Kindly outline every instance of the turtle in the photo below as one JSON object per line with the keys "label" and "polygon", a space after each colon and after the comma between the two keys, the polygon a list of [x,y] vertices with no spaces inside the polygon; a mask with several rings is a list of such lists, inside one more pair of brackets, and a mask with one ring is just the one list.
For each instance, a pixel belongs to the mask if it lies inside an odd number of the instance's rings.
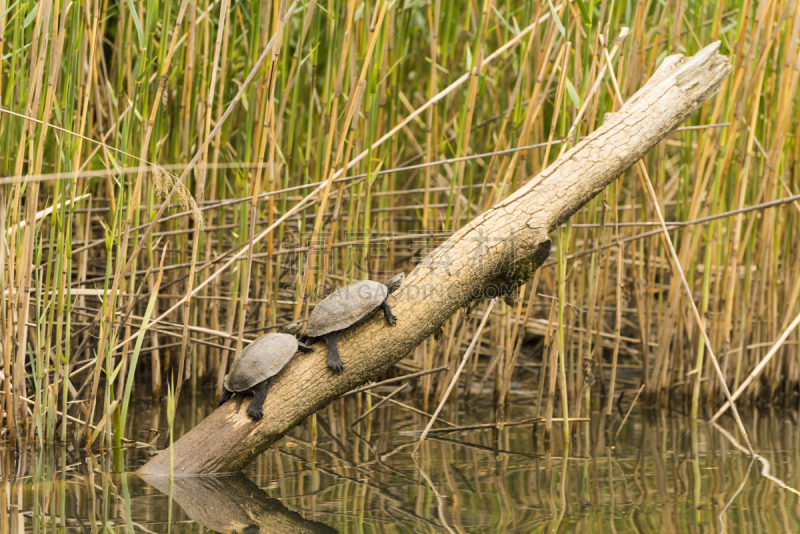
{"label": "turtle", "polygon": [[244,395],[252,392],[254,396],[247,409],[248,415],[254,420],[260,420],[263,416],[263,405],[274,376],[281,371],[296,353],[298,349],[302,352],[312,352],[314,348],[297,341],[294,335],[300,331],[300,323],[294,323],[285,328],[284,333],[269,333],[257,339],[238,354],[232,363],[230,373],[225,376],[223,393],[217,405],[221,406],[235,395],[239,394],[238,412]]}
{"label": "turtle", "polygon": [[384,284],[370,280],[363,280],[340,288],[328,296],[314,308],[308,320],[307,328],[303,340],[325,337],[328,351],[327,358],[327,366],[336,374],[340,374],[345,368],[338,352],[336,340],[339,332],[368,319],[381,308],[388,324],[393,327],[397,321],[387,300],[389,295],[399,288],[405,277],[405,273],[400,273]]}

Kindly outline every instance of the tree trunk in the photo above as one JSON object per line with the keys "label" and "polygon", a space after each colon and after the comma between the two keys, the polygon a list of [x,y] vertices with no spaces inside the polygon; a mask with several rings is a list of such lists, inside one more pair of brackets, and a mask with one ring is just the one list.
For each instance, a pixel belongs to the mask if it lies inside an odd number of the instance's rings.
{"label": "tree trunk", "polygon": [[[399,322],[390,328],[381,314],[338,335],[338,346],[345,367],[342,375],[334,375],[327,369],[325,343],[317,343],[313,354],[298,354],[276,378],[266,401],[263,420],[252,422],[243,410],[235,415],[235,402],[223,405],[174,444],[175,476],[239,470],[291,429],[341,395],[387,371],[472,299],[499,297],[515,284],[524,283],[547,258],[551,244],[548,235],[637,161],[695,111],[699,105],[717,92],[731,69],[727,58],[716,53],[720,43],[713,43],[689,59],[679,55],[667,57],[649,81],[617,112],[606,114],[604,124],[525,185],[465,226],[418,265],[389,300]],[[168,451],[164,451],[139,469],[144,474],[168,474]]]}

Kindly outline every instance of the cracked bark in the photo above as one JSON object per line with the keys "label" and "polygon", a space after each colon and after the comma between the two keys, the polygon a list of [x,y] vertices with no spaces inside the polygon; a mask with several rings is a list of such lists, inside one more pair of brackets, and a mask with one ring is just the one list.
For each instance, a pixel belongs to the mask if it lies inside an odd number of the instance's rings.
{"label": "cracked bark", "polygon": [[[717,53],[719,43],[713,43],[688,59],[680,55],[666,57],[652,77],[618,112],[606,114],[604,124],[525,185],[465,226],[423,260],[389,299],[399,323],[390,328],[381,315],[338,335],[338,347],[346,368],[341,375],[333,376],[327,367],[324,342],[315,344],[316,353],[297,355],[275,379],[260,422],[252,422],[244,412],[236,415],[234,403],[227,403],[174,443],[174,475],[238,471],[292,428],[341,395],[384,373],[435,331],[473,295],[496,296],[499,288],[528,280],[550,252],[549,234],[636,162],[694,112],[700,104],[718,92],[731,69],[728,59]],[[165,450],[139,469],[142,474],[168,475],[169,455]]]}

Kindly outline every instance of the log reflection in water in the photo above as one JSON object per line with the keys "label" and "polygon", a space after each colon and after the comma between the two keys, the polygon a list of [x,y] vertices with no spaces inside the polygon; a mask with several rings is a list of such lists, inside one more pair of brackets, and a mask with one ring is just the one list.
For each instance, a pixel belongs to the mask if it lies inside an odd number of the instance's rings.
{"label": "log reflection in water", "polygon": [[[269,497],[267,493],[240,472],[232,475],[219,477],[191,477],[175,478],[173,486],[173,498],[189,518],[211,530],[221,533],[252,534],[335,534],[337,530],[322,523],[305,519],[299,514],[290,510],[278,500]],[[145,482],[165,494],[169,493],[169,478],[161,476],[140,476]]]}

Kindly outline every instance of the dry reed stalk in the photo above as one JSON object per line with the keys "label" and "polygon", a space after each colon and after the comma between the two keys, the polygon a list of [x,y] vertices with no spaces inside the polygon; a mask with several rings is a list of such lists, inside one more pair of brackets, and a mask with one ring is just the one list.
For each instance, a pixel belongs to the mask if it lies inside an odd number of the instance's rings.
{"label": "dry reed stalk", "polygon": [[[545,440],[549,439],[552,426],[553,412],[553,404],[555,395],[556,375],[555,365],[553,357],[557,348],[553,346],[556,342],[552,339],[554,330],[552,327],[557,300],[552,298],[548,319],[548,323],[543,344],[542,361],[541,372],[539,378],[539,386],[538,403],[536,413],[537,417],[541,412],[541,403],[544,396],[544,386],[545,376],[549,377],[545,409]],[[545,375],[545,368],[549,374]]]}
{"label": "dry reed stalk", "polygon": [[[563,44],[559,49],[558,54],[552,63],[553,67],[543,89],[541,82],[544,77],[545,70],[549,63],[543,60],[529,100],[525,119],[520,137],[519,144],[524,145],[529,143],[534,123],[539,113],[543,109],[544,99],[540,96],[548,94],[555,75],[559,69],[555,68],[561,60],[561,55],[564,51]],[[498,197],[502,197],[516,170],[520,157],[525,158],[518,151],[514,151],[513,155],[506,168],[502,164],[495,180],[494,187],[499,187]],[[556,29],[552,27],[550,32],[545,51],[542,55],[546,60],[555,44]],[[484,205],[486,210],[494,203],[494,188],[492,188]],[[561,72],[566,72],[562,65]],[[548,144],[552,143],[553,139],[549,139]]]}
{"label": "dry reed stalk", "polygon": [[[459,78],[435,96],[406,117],[397,125],[381,137],[371,145],[370,149],[373,150],[395,135],[399,131],[415,119],[430,107],[438,102],[451,93],[464,82],[468,80],[470,76],[470,71]],[[486,65],[514,46],[526,35],[531,32],[542,22],[550,18],[550,13],[544,15],[537,21],[522,30],[513,38],[506,42],[483,60],[482,65]],[[366,156],[369,150],[364,150],[354,158],[350,162],[346,168],[342,168],[334,174],[334,178],[338,178],[338,176]],[[563,4],[559,4],[554,10],[558,12],[563,8]]]}
{"label": "dry reed stalk", "polygon": [[[168,83],[168,73],[170,69],[171,61],[177,46],[179,32],[178,31],[182,23],[186,10],[188,4],[188,0],[181,0],[181,3],[172,33],[172,40],[163,64],[161,66],[161,75],[149,118],[145,124],[144,140],[141,144],[141,154],[139,158],[142,161],[146,160],[148,152],[150,148],[150,139],[157,112]],[[137,173],[132,196],[133,203],[129,206],[128,217],[126,221],[126,226],[131,227],[134,212],[138,206],[143,177],[143,173]],[[125,250],[128,238],[127,229],[123,235],[123,250]]]}
{"label": "dry reed stalk", "polygon": [[[483,45],[485,40],[489,21],[489,13],[493,5],[493,0],[483,0],[483,7],[481,12],[477,42],[475,44],[475,49],[472,55],[475,65],[474,69],[470,67],[470,79],[466,103],[465,116],[459,127],[462,133],[457,150],[457,154],[465,156],[469,146],[471,130],[477,95],[478,81],[482,74],[484,49]],[[452,222],[453,232],[459,225],[461,206],[460,199],[465,167],[463,163],[459,163],[456,168],[456,176],[451,181],[451,190],[445,226],[448,226],[452,204],[455,203]]]}
{"label": "dry reed stalk", "polygon": [[[4,427],[10,431],[10,436],[13,440],[15,430],[14,411],[15,405],[12,401],[11,370],[11,357],[6,355],[11,355],[10,340],[6,326],[10,328],[11,322],[8,317],[10,310],[10,297],[0,301],[0,330],[3,334],[1,341],[4,355],[3,362],[3,386],[4,402],[0,406],[4,406],[4,416],[0,418],[4,423]],[[10,270],[6,270],[6,254],[0,254],[0,294],[5,295],[14,285]],[[0,242],[6,247],[6,233],[5,229],[6,217],[6,193],[3,189],[0,193]]]}
{"label": "dry reed stalk", "polygon": [[[274,34],[273,56],[267,68],[269,81],[267,89],[268,93],[262,114],[263,120],[261,134],[261,143],[257,156],[263,164],[268,138],[269,140],[268,181],[270,185],[270,189],[274,189],[275,165],[275,123],[277,119],[274,115],[277,68],[280,55],[283,37],[283,30],[287,20],[286,9],[286,0],[282,0],[279,13],[276,19],[277,25]],[[248,242],[252,244],[247,249],[247,257],[242,284],[240,290],[238,337],[235,350],[235,355],[241,351],[250,289],[250,282],[253,258],[255,231],[258,208],[258,195],[261,189],[261,165],[259,165],[250,185],[250,194],[251,198]],[[270,226],[272,226],[273,212],[273,198],[270,197],[268,214]],[[272,231],[267,235],[268,243],[268,252],[272,252]]]}
{"label": "dry reed stalk", "polygon": [[734,393],[730,395],[730,399],[712,416],[711,421],[715,421],[720,416],[721,416],[744,391],[747,387],[763,370],[785,342],[789,336],[800,324],[800,314],[792,322],[783,332],[770,349],[748,376],[735,391]]}
{"label": "dry reed stalk", "polygon": [[[183,377],[183,370],[187,356],[189,321],[191,314],[191,298],[195,278],[197,257],[201,230],[199,223],[194,226],[189,274],[187,278],[185,303],[183,310],[184,319],[183,326],[183,337],[180,350],[178,379],[175,392],[175,404],[177,407],[182,387]],[[215,94],[222,39],[225,28],[228,11],[227,7],[228,1],[222,0],[214,51],[214,58],[211,65],[211,78],[206,92],[205,139],[210,139],[211,115],[212,105]],[[202,205],[207,174],[208,151],[204,150],[199,170],[195,196],[195,200],[198,205]]]}
{"label": "dry reed stalk", "polygon": [[[449,358],[453,353],[454,342],[458,348],[463,340],[463,335],[460,328],[458,341],[456,343],[456,332],[459,324],[464,324],[468,321],[467,317],[468,313],[462,313],[459,310],[449,322],[448,333],[445,342],[440,339],[438,343],[434,343],[426,353],[426,357],[423,361],[422,368],[433,368],[434,364],[434,360],[441,346],[442,359],[447,360],[448,367],[448,371],[441,382],[448,383],[451,378],[449,371]],[[433,386],[432,377],[423,381],[423,396],[422,403],[425,410],[427,410]],[[481,388],[483,383],[481,381]]]}
{"label": "dry reed stalk", "polygon": [[[255,76],[258,69],[271,49],[269,44],[263,52],[238,92],[210,134],[205,139],[202,145],[181,175],[174,183],[158,211],[153,217],[139,243],[127,260],[126,266],[117,268],[119,275],[115,275],[111,293],[115,294],[121,277],[126,275],[131,269],[137,255],[145,245],[147,239],[153,231],[155,225],[160,219],[169,204],[171,197],[182,187],[190,171],[204,153],[209,143],[218,133],[225,121],[241,98],[246,88]],[[287,18],[291,15],[297,3],[297,0],[287,9]],[[185,301],[182,300],[158,318],[162,318]],[[100,368],[100,360],[98,360],[95,376],[95,383],[97,382]],[[260,235],[259,239],[273,229],[273,225]],[[104,345],[105,340],[102,329],[100,346]],[[204,287],[210,279],[208,279],[197,288]],[[285,217],[296,212],[293,210],[284,216]],[[308,199],[318,191],[314,191],[307,198]],[[96,392],[96,386],[93,384],[93,392]],[[298,211],[303,202],[296,207]],[[92,403],[91,413],[95,404]],[[196,290],[189,295],[196,294]],[[230,265],[233,260],[225,265]],[[247,251],[246,247],[243,252]]]}
{"label": "dry reed stalk", "polygon": [[524,299],[524,293],[525,285],[520,290],[520,299],[518,303],[516,320],[510,338],[512,345],[512,355],[504,372],[501,385],[499,392],[498,408],[496,420],[503,421],[505,417],[505,401],[510,392],[512,376],[516,369],[516,363],[520,354],[525,335],[525,327],[519,328],[520,324],[527,325],[529,319],[537,289],[541,271],[537,271],[531,284],[531,289],[528,304],[522,322],[519,321],[521,309]]}
{"label": "dry reed stalk", "polygon": [[[438,53],[438,40],[441,6],[441,0],[436,0],[428,3],[427,14],[429,29],[429,41],[431,69],[428,84],[428,99],[432,100],[438,91],[437,61]],[[438,139],[438,119],[437,108],[435,104],[429,108],[426,124],[426,142],[427,148],[426,153],[429,164],[438,158],[437,146],[433,139]],[[421,224],[423,229],[427,229],[429,225],[429,205],[430,199],[429,195],[431,183],[431,169],[426,167],[423,203],[423,208]]]}
{"label": "dry reed stalk", "polygon": [[[94,71],[96,44],[97,46],[97,31],[99,20],[99,0],[89,1],[88,5],[92,7],[92,26],[88,35],[89,49],[89,60],[87,64],[86,81],[85,86],[88,87],[92,82]],[[89,106],[90,91],[88,89],[84,91],[84,96],[80,111],[80,124],[77,133],[82,136],[85,130]],[[73,164],[73,171],[77,171],[79,167],[81,151],[81,144],[83,140],[80,136],[74,149]],[[2,28],[0,28],[0,35],[2,35]]]}
{"label": "dry reed stalk", "polygon": [[[580,417],[582,404],[586,404],[587,414],[590,410],[590,403],[591,393],[590,389],[594,382],[593,368],[595,364],[592,346],[592,329],[596,329],[597,341],[595,350],[599,353],[601,352],[600,336],[602,329],[602,324],[595,326],[595,308],[601,286],[605,286],[605,276],[606,270],[601,257],[600,266],[593,255],[588,274],[590,279],[588,315],[586,325],[586,349],[583,342],[579,342],[579,356],[581,364],[582,376],[580,382],[579,391],[576,397],[576,409],[574,413],[575,417]],[[606,196],[603,197],[602,204],[603,208],[601,216],[600,231],[600,247],[602,247],[605,236]],[[600,317],[603,318],[603,308],[601,304]],[[600,272],[599,277],[594,273],[597,268]],[[601,380],[605,379],[601,368]],[[604,297],[600,296],[601,303]]]}
{"label": "dry reed stalk", "polygon": [[[342,163],[345,145],[349,136],[343,134],[349,129],[360,106],[364,93],[367,73],[383,21],[389,4],[388,0],[382,0],[380,9],[374,12],[374,17],[370,27],[370,37],[359,78],[352,88],[348,99],[342,131],[343,133],[339,140],[331,168],[322,193],[310,241],[312,245],[316,242],[322,228],[323,218],[326,211],[328,197],[331,186],[339,171],[338,166]],[[307,258],[307,265],[304,277],[300,286],[294,313],[294,320],[299,320],[306,296],[309,291],[313,282],[312,274],[316,257],[310,253]],[[346,170],[349,164],[345,163],[341,170]]]}
{"label": "dry reed stalk", "polygon": [[[318,193],[319,188],[307,196],[301,201],[258,235],[248,244],[235,254],[221,267],[209,276],[201,283],[188,295],[184,297],[163,313],[158,317],[150,322],[148,328],[160,322],[164,319],[173,311],[179,308],[187,299],[196,295],[211,282],[216,279],[234,263],[247,253],[248,249],[257,243],[276,228],[282,222],[301,210],[310,207],[310,202],[314,196]],[[114,351],[119,348],[125,343],[131,340],[130,338],[114,347]]]}
{"label": "dry reed stalk", "polygon": [[[237,94],[211,133],[206,139],[179,178],[166,180],[169,184],[169,191],[165,196],[162,206],[154,216],[136,247],[127,259],[119,258],[114,276],[111,294],[115,294],[122,280],[134,266],[136,258],[146,243],[156,224],[162,216],[172,197],[178,191],[185,192],[184,183],[190,171],[205,151],[210,141],[220,129],[243,94],[245,89],[255,75],[258,68],[265,58],[270,48],[267,46]],[[133,196],[134,202],[129,207],[128,216],[124,225],[122,236],[122,250],[126,252],[128,239],[133,214],[138,206],[138,192],[140,188],[140,182],[137,178]],[[101,365],[101,361],[98,357],[92,387],[92,393],[90,399],[90,414],[94,413],[97,389]],[[109,334],[106,329],[101,328],[99,346],[104,348]],[[289,13],[293,11],[297,0],[290,7]],[[158,101],[156,101],[153,112],[158,108]],[[189,194],[189,202],[194,201]],[[173,38],[173,52],[175,42]],[[114,308],[110,305],[109,310]],[[163,91],[163,87],[158,90]]]}
{"label": "dry reed stalk", "polygon": [[399,393],[407,387],[409,383],[407,383],[397,388],[391,393],[369,409],[360,416],[354,422],[350,424],[350,428],[356,426],[359,422],[363,420],[385,403],[391,400],[395,395]]}
{"label": "dry reed stalk", "polygon": [[465,365],[473,351],[483,329],[497,300],[493,299],[489,303],[482,319],[471,342],[464,355],[458,368],[442,398],[437,408],[426,427],[412,453],[412,456],[415,456],[420,446],[424,442],[425,438],[435,422],[457,381]]}
{"label": "dry reed stalk", "polygon": [[[217,121],[217,123],[195,154],[180,176],[175,181],[169,192],[165,197],[161,206],[148,225],[146,230],[139,243],[132,253],[126,265],[122,270],[123,275],[127,274],[135,258],[144,246],[145,241],[153,231],[155,226],[161,219],[173,195],[180,190],[191,171],[205,152],[211,140],[217,139],[217,134],[221,129],[226,120],[241,99],[247,87],[252,81],[261,65],[271,49],[272,44],[267,45],[237,93],[224,112]],[[287,9],[287,17],[290,17],[297,4],[297,0]]]}
{"label": "dry reed stalk", "polygon": [[421,377],[447,370],[449,369],[448,365],[436,368],[409,374],[385,380],[364,386],[349,392],[343,396],[348,396],[354,394],[359,393],[382,386],[394,383]]}
{"label": "dry reed stalk", "polygon": [[[674,228],[688,227],[734,216],[743,213],[763,210],[784,205],[800,199],[800,194],[785,198],[757,204],[737,210],[728,211],[713,215],[706,216],[684,222],[666,222],[665,224]],[[614,242],[598,247],[588,249],[568,255],[568,259],[575,259],[601,251],[619,246]],[[640,240],[645,238],[659,235],[663,230],[659,229],[619,239],[619,244],[623,244]],[[552,265],[556,262],[552,261],[544,264],[543,267],[547,267]],[[623,223],[619,226],[630,226],[630,224]]]}
{"label": "dry reed stalk", "polygon": [[[180,27],[188,4],[188,0],[182,0],[172,33],[172,42],[161,66],[161,75],[149,117],[145,124],[144,138],[141,144],[139,161],[146,161],[150,148],[150,139],[158,110],[161,103],[166,108],[165,92],[168,82],[168,74],[172,58],[176,49]],[[125,271],[135,267],[136,254],[132,255],[130,259],[126,264],[127,247],[130,236],[130,229],[134,222],[134,216],[138,214],[143,178],[143,173],[139,172],[136,177],[132,193],[129,199],[127,215],[122,230],[121,258],[118,258],[112,292],[124,282]],[[156,187],[163,196],[173,187],[178,190],[178,194],[182,204],[196,208],[182,183],[174,183],[174,177],[157,168],[153,177]],[[99,381],[100,360],[99,358],[92,390],[90,414],[94,414],[97,385]],[[153,391],[157,397],[156,390],[160,390],[160,373],[154,373]],[[100,347],[104,348],[108,335],[107,331],[101,328],[101,338]],[[159,358],[158,352],[152,352],[153,362],[157,362]],[[113,310],[116,303],[112,303],[109,309]]]}
{"label": "dry reed stalk", "polygon": [[[428,434],[442,434],[451,433],[469,430],[492,429],[502,429],[506,427],[527,426],[534,426],[545,421],[541,416],[537,418],[519,421],[515,421],[469,425],[447,428],[431,429]],[[570,418],[569,422],[586,422],[591,421],[591,418]],[[563,422],[563,418],[553,418],[552,422]]]}
{"label": "dry reed stalk", "polygon": [[615,434],[612,447],[613,448],[617,441],[620,433],[632,412],[635,405],[640,395],[646,386],[643,384],[637,391],[637,393],[633,400],[620,425]]}
{"label": "dry reed stalk", "polygon": [[[425,417],[432,418],[434,415],[427,412],[416,408],[410,405],[401,402],[394,399],[389,399],[389,402],[402,408]],[[455,427],[457,425],[441,418],[436,419],[441,423],[451,427]],[[386,398],[371,391],[365,392],[370,396],[374,397],[380,400]]]}
{"label": "dry reed stalk", "polygon": [[552,117],[549,135],[543,159],[546,165],[549,160],[549,156],[556,130],[556,126],[558,121],[561,108],[561,104],[566,86],[565,84],[567,76],[568,65],[572,43],[567,41],[563,58],[563,63],[560,68],[560,73],[558,85],[556,90],[555,103],[553,107],[554,111]]}
{"label": "dry reed stalk", "polygon": [[[617,251],[617,264],[615,289],[616,311],[615,328],[614,326],[615,342],[612,357],[612,366],[609,390],[608,390],[606,414],[611,414],[615,390],[618,359],[621,340],[622,314],[622,283],[624,271],[623,265],[624,249],[624,245],[620,244]],[[646,340],[643,345],[647,345]]]}
{"label": "dry reed stalk", "polygon": [[[223,349],[221,353],[219,365],[217,369],[215,385],[215,392],[214,399],[217,400],[221,397],[224,385],[224,379],[228,369],[228,364],[231,359],[230,356],[231,351],[230,348],[232,343],[235,338],[231,334],[233,330],[236,313],[232,313],[236,308],[238,295],[234,294],[231,305],[231,311],[227,317],[225,327],[225,334],[223,344]],[[235,282],[231,289],[236,291],[237,287]]]}
{"label": "dry reed stalk", "polygon": [[[38,145],[35,154],[35,161],[32,169],[35,174],[41,172],[45,150],[44,146],[48,133],[47,124],[53,111],[55,87],[58,81],[60,58],[64,44],[66,17],[68,10],[64,8],[59,19],[59,4],[57,1],[53,9],[52,34],[50,41],[50,66],[48,74],[42,122],[45,124],[40,132]],[[23,244],[23,260],[27,249],[29,255],[23,267],[23,282],[27,281],[32,287],[33,277],[33,252],[35,236],[34,226],[39,193],[39,184],[35,182],[28,192],[26,229],[25,233],[26,239]],[[33,380],[38,395],[46,391],[48,408],[54,413],[57,402],[57,390],[50,387],[50,378],[48,373],[42,385]],[[26,347],[28,306],[30,302],[30,292],[28,289],[21,305],[26,307],[21,314],[22,333],[17,332],[18,337],[21,337],[21,343],[18,350],[25,351]],[[52,433],[54,416],[48,415],[48,429],[43,431],[41,421],[36,421],[41,440],[53,441]],[[50,320],[45,330],[52,336],[52,321],[53,303],[50,302],[51,309]],[[46,34],[44,39],[40,59],[42,59],[47,48]],[[56,364],[56,375],[60,371],[60,360]],[[41,409],[37,404],[34,411],[34,420],[36,420],[36,411]],[[36,366],[41,369],[45,362],[41,360]],[[31,365],[33,370],[33,360],[37,356],[31,355]],[[43,349],[50,354],[49,345]],[[39,352],[43,348],[38,340]],[[33,137],[31,137],[31,149],[33,146]],[[63,293],[62,285],[59,293]],[[51,275],[48,270],[48,280]],[[43,74],[43,68],[39,71]]]}
{"label": "dry reed stalk", "polygon": [[[639,172],[662,229],[663,240],[669,251],[673,270],[678,274],[690,305],[699,331],[702,337],[714,368],[720,380],[722,388],[732,408],[739,429],[751,453],[755,454],[746,431],[733,401],[724,376],[712,348],[701,317],[694,300],[691,289],[688,284],[679,259],[671,240],[659,205],[658,200],[645,166],[640,159],[636,166]],[[611,70],[611,77],[619,102],[623,101],[613,70]],[[610,59],[605,48],[603,52],[607,63],[610,67]],[[701,380],[699,375],[696,380]]]}

